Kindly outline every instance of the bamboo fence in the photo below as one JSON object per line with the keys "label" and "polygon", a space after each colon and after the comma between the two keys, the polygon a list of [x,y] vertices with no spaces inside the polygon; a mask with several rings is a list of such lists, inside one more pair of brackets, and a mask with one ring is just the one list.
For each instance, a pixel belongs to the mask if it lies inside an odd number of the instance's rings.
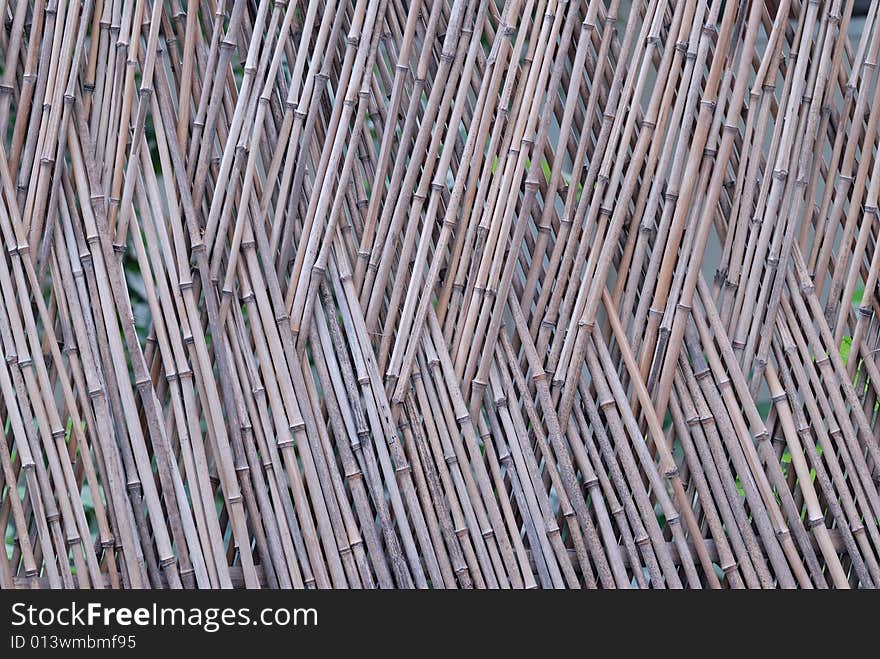
{"label": "bamboo fence", "polygon": [[545,0],[0,0],[0,229],[4,248],[0,264],[0,525],[7,533],[0,574],[2,588],[870,588],[880,585],[880,161],[878,157],[880,11],[873,1],[853,38],[854,0]]}

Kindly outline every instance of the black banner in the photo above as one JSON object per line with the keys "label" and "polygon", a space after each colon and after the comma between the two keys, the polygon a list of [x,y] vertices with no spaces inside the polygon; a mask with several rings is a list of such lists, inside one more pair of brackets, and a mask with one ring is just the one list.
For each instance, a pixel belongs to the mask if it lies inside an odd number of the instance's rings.
{"label": "black banner", "polygon": [[[806,622],[820,610],[823,626],[833,622],[837,630],[861,628],[874,607],[853,594],[722,594],[575,592],[511,592],[293,591],[0,591],[3,656],[105,650],[128,654],[195,648],[200,652],[260,652],[260,656],[278,656],[274,650],[285,649],[283,657],[315,646],[330,657],[342,651],[381,656],[416,656],[427,650],[444,655],[463,652],[536,651],[542,656],[567,653],[569,644],[582,645],[584,655],[591,648],[674,650],[682,640],[692,650],[718,648],[747,631],[766,648],[769,637],[789,644],[808,637]],[[810,647],[822,642],[814,637]]]}

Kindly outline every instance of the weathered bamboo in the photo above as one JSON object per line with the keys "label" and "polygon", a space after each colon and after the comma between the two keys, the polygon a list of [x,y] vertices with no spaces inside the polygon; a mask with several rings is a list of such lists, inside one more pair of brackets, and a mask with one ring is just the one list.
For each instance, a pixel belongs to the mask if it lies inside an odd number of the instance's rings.
{"label": "weathered bamboo", "polygon": [[0,231],[4,248],[0,264],[0,521],[7,540],[0,571],[2,588],[873,588],[880,585],[880,319],[880,129],[880,10],[847,0],[200,0],[16,0],[0,3]]}

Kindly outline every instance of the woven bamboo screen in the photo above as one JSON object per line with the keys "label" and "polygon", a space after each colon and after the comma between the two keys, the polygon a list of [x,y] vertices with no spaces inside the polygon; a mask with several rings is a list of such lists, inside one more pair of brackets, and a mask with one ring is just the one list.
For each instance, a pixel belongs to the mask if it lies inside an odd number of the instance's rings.
{"label": "woven bamboo screen", "polygon": [[847,0],[470,0],[1,0],[0,160],[2,255],[0,259],[0,463],[3,587],[712,588],[840,588],[880,586],[880,372],[878,87],[879,6]]}

